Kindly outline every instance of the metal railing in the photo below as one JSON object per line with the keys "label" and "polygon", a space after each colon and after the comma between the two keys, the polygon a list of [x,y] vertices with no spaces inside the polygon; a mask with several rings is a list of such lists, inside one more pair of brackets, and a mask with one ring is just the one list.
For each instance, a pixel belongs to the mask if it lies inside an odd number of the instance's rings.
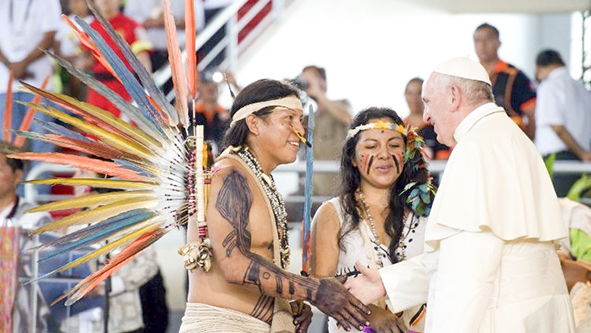
{"label": "metal railing", "polygon": [[[239,17],[238,12],[249,0],[234,0],[232,4],[219,13],[206,27],[202,32],[198,33],[195,44],[197,50],[204,46],[214,35],[218,30],[224,27],[226,31],[225,35],[202,59],[198,59],[198,71],[203,71],[222,51],[226,50],[225,58],[219,67],[231,72],[236,72],[238,63],[238,57],[253,41],[257,37],[261,34],[264,29],[274,22],[279,21],[282,17],[283,8],[287,5],[285,0],[260,0],[245,13]],[[239,34],[268,4],[271,4],[271,12],[267,15],[239,42]],[[171,70],[167,63],[154,73],[154,79],[158,87],[163,87],[167,81],[171,78]],[[171,90],[166,97],[170,102],[174,97],[174,91]],[[182,54],[183,64],[186,64],[186,51],[183,49]]]}

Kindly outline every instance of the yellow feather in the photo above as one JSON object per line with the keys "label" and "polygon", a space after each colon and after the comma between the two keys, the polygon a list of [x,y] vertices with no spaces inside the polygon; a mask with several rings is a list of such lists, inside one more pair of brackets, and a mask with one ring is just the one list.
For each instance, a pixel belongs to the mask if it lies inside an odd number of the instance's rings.
{"label": "yellow feather", "polygon": [[121,245],[131,241],[137,238],[143,234],[155,230],[159,225],[157,224],[151,224],[128,234],[115,241],[111,242],[100,248],[77,259],[57,269],[57,272],[62,272],[76,266],[86,262],[94,259],[105,253],[109,252],[113,249]]}
{"label": "yellow feather", "polygon": [[49,211],[53,211],[86,207],[102,204],[101,205],[109,204],[110,203],[140,196],[145,196],[151,194],[151,191],[127,191],[125,192],[114,192],[88,195],[49,203],[32,208],[26,211],[26,213]]}
{"label": "yellow feather", "polygon": [[30,103],[22,103],[25,105],[52,116],[53,117],[69,124],[85,132],[87,132],[98,137],[115,148],[122,151],[145,159],[148,161],[152,161],[155,157],[152,152],[137,143],[130,141],[118,135],[88,123],[78,118],[66,114],[51,107],[48,109],[44,107]]}
{"label": "yellow feather", "polygon": [[144,196],[123,200],[77,213],[68,216],[43,226],[34,230],[29,233],[31,235],[42,233],[46,231],[53,230],[80,224],[90,224],[101,221],[133,209],[146,208],[154,208],[158,202],[158,199],[153,196]]}
{"label": "yellow feather", "polygon": [[140,129],[135,127],[128,123],[116,117],[111,113],[86,102],[76,100],[76,99],[66,95],[57,93],[54,93],[54,95],[79,108],[107,123],[133,138],[139,143],[147,142],[154,148],[161,150],[162,144],[150,136]]}
{"label": "yellow feather", "polygon": [[137,189],[154,189],[158,187],[158,184],[154,183],[113,179],[82,178],[53,178],[51,179],[44,179],[28,180],[24,183],[51,185],[60,184],[70,186],[89,186],[98,188],[121,189],[126,189],[130,190]]}

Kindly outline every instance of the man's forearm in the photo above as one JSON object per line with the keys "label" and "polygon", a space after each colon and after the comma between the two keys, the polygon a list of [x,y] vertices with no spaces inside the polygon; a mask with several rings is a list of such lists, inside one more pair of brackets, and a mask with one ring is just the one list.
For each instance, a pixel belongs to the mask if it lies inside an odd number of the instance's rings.
{"label": "man's forearm", "polygon": [[552,128],[560,139],[562,140],[569,150],[582,160],[583,156],[586,152],[586,150],[582,148],[565,127],[561,125],[552,125]]}
{"label": "man's forearm", "polygon": [[321,108],[324,109],[331,113],[337,120],[344,124],[348,126],[351,122],[351,116],[346,107],[345,107],[340,103],[329,99],[324,95],[315,97],[320,109]]}
{"label": "man's forearm", "polygon": [[55,34],[55,31],[45,32],[43,38],[37,45],[22,61],[23,62],[28,65],[46,54],[42,50],[47,50],[52,47]]}

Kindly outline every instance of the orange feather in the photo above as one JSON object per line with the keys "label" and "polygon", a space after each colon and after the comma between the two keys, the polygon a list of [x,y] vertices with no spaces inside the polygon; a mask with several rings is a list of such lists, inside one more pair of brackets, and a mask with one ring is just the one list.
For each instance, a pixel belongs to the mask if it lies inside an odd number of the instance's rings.
{"label": "orange feather", "polygon": [[120,82],[121,82],[120,78],[116,74],[106,59],[97,48],[95,43],[82,31],[64,14],[62,14],[62,19],[73,29],[76,36],[78,38],[82,45],[89,49],[94,58],[102,64],[109,72],[112,75]]}
{"label": "orange feather", "polygon": [[170,7],[170,0],[164,0],[164,11],[165,31],[167,39],[167,43],[168,55],[176,98],[180,105],[177,107],[177,111],[182,123],[186,128],[188,125],[188,105],[186,87],[186,80],[182,66],[182,58],[176,32],[176,25]]}
{"label": "orange feather", "polygon": [[66,305],[72,304],[84,296],[111,275],[118,271],[123,266],[133,259],[143,250],[162,237],[168,231],[164,229],[154,229],[156,230],[149,231],[142,235],[126,247],[114,257],[102,268],[81,281],[73,288],[53,303],[55,303],[68,296],[72,295],[70,299],[66,302]]}
{"label": "orange feather", "polygon": [[4,133],[3,137],[5,142],[9,143],[12,141],[11,138],[12,120],[13,98],[12,88],[13,80],[13,74],[12,69],[9,74],[8,87],[7,86],[6,101],[4,115]]}
{"label": "orange feather", "polygon": [[127,180],[132,180],[148,182],[152,182],[154,180],[147,177],[141,176],[135,171],[123,168],[120,164],[82,156],[62,153],[32,153],[29,152],[25,153],[10,154],[6,157],[27,160],[32,160],[64,165],[69,165],[73,167],[81,168],[110,176],[117,177]]}
{"label": "orange feather", "polygon": [[[28,131],[31,125],[37,109],[32,108],[28,108],[27,112],[19,129],[21,131]],[[25,137],[17,136],[14,141],[14,147],[21,148],[25,141]],[[36,95],[31,103],[35,104],[39,104],[41,100],[41,96]],[[47,76],[44,80],[42,84],[41,89],[45,89],[49,80],[50,76]]]}
{"label": "orange feather", "polygon": [[188,88],[193,101],[196,97],[197,87],[197,68],[196,45],[195,46],[196,34],[194,8],[194,4],[193,0],[185,0],[185,23],[186,47],[185,47],[187,58],[187,74]]}

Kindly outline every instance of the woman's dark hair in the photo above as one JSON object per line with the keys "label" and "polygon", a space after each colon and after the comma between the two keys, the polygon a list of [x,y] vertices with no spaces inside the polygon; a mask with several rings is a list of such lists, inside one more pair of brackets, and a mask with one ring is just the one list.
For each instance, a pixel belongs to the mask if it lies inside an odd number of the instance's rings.
{"label": "woman's dark hair", "polygon": [[[404,228],[404,213],[407,208],[406,201],[406,195],[400,195],[408,183],[413,182],[424,183],[428,181],[429,175],[426,168],[416,168],[408,164],[417,163],[416,158],[405,163],[401,174],[390,190],[389,199],[389,208],[384,227],[391,240],[388,246],[390,258],[393,263],[397,262],[395,252]],[[347,226],[343,225],[338,239],[339,247],[344,250],[343,240],[346,235],[359,227],[361,219],[358,209],[355,193],[361,183],[361,176],[358,169],[353,165],[355,150],[360,135],[359,133],[346,141],[343,147],[341,159],[339,196],[344,213],[351,216],[350,222]],[[352,129],[360,125],[367,124],[371,119],[382,118],[390,118],[396,124],[404,125],[402,120],[395,111],[388,108],[371,107],[358,113],[353,120],[350,128]],[[419,159],[423,159],[422,154],[417,154]],[[406,147],[407,138],[403,136]]]}
{"label": "woman's dark hair", "polygon": [[[255,103],[287,97],[292,95],[298,97],[298,90],[290,85],[275,80],[267,79],[262,79],[252,83],[244,88],[236,97],[231,108],[231,118],[239,110],[243,107]],[[245,145],[249,130],[244,118],[233,125],[228,129],[224,137],[224,147]],[[269,106],[253,113],[255,115],[263,119],[267,118],[274,108],[273,106]]]}

